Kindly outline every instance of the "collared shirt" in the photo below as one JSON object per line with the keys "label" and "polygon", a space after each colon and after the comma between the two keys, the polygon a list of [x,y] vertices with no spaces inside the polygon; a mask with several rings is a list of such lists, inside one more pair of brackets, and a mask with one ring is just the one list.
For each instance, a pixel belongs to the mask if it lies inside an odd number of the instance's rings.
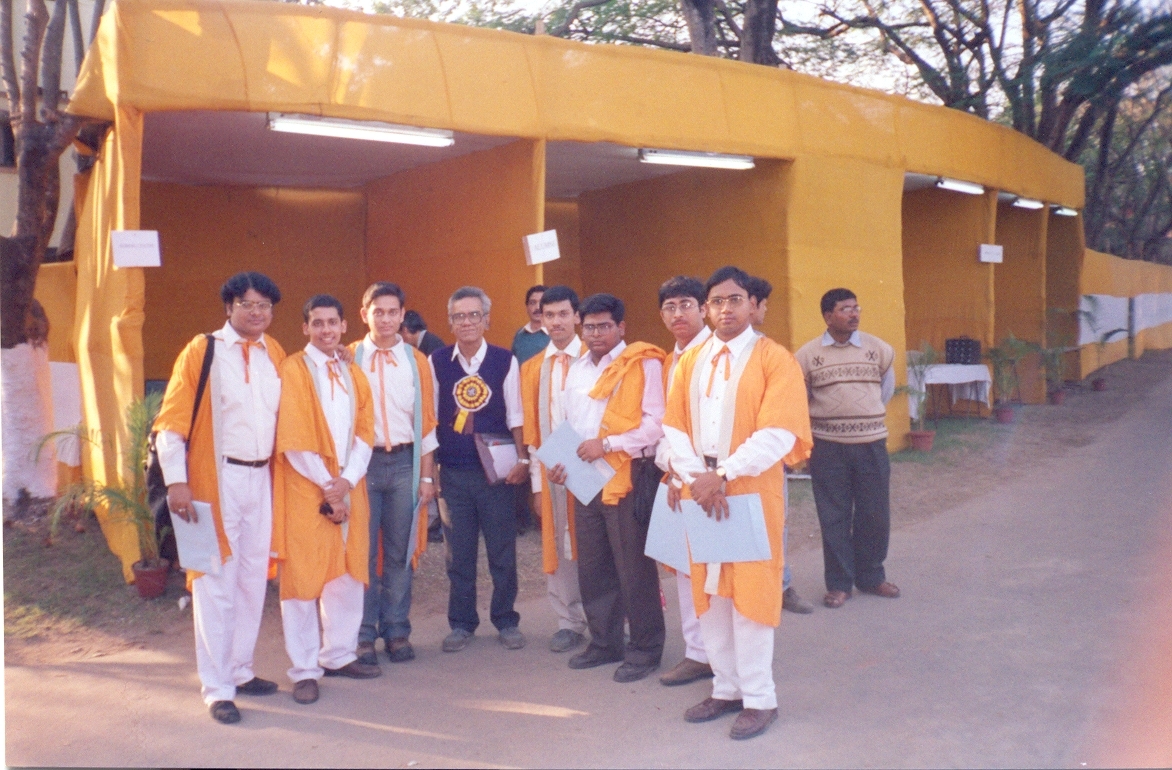
{"label": "collared shirt", "polygon": [[[576,432],[585,439],[597,438],[609,399],[594,399],[589,395],[602,373],[626,349],[626,343],[621,341],[595,364],[589,351],[572,365],[567,379],[566,402],[567,418]],[[663,435],[662,424],[665,406],[662,382],[662,363],[651,358],[642,362],[644,370],[644,390],[642,402],[642,418],[639,426],[627,432],[607,437],[613,451],[626,451],[632,457],[640,456],[647,448],[653,448]]]}
{"label": "collared shirt", "polygon": [[[375,408],[374,432],[375,436],[375,446],[384,447],[388,444],[388,438],[384,431],[384,423],[389,434],[389,444],[394,445],[414,443],[415,382],[409,357],[415,354],[400,336],[395,344],[386,349],[393,362],[382,355],[376,355],[379,349],[369,334],[359,344],[361,351],[361,368],[370,384]],[[421,455],[434,451],[439,446],[434,429],[422,438],[420,450]],[[421,371],[421,376],[428,374]]]}
{"label": "collared shirt", "polygon": [[[561,387],[564,380],[568,387],[568,377],[569,365],[581,355],[583,345],[580,338],[576,335],[563,350],[559,350],[554,343],[550,342],[543,352],[543,360],[553,358],[550,369],[549,415],[551,432],[566,420],[566,390]],[[531,486],[533,493],[541,492],[540,464],[534,456],[535,448],[531,446],[529,452],[533,461],[530,466]],[[562,361],[554,357],[562,353],[567,354],[570,358],[564,371]],[[540,399],[545,394],[539,394]]]}
{"label": "collared shirt", "polygon": [[[509,370],[503,382],[503,397],[505,402],[507,427],[511,429],[521,427],[524,422],[520,393],[520,383],[519,368],[515,355],[511,360]],[[480,346],[471,359],[466,359],[460,352],[459,343],[454,344],[451,359],[459,361],[466,374],[471,375],[477,373],[487,353],[488,347],[487,342],[482,339]],[[433,382],[434,401],[437,414],[439,413],[439,386],[434,367],[429,361]]]}
{"label": "collared shirt", "polygon": [[527,324],[517,331],[513,339],[511,349],[520,364],[542,352],[550,340],[548,333],[544,327],[540,325],[537,329],[533,329]]}
{"label": "collared shirt", "polygon": [[[894,367],[890,367],[882,374],[881,387],[881,401],[885,405],[890,401],[894,394],[895,386]],[[852,332],[846,343],[838,343],[828,329],[823,335],[821,341],[823,347],[833,346],[842,347],[849,345],[859,348],[863,347],[858,329]]]}
{"label": "collared shirt", "polygon": [[[720,427],[724,412],[724,400],[726,396],[734,398],[736,394],[728,392],[723,375],[726,356],[718,356],[723,346],[727,344],[731,353],[730,368],[735,362],[737,357],[756,341],[758,334],[750,326],[736,338],[726,343],[714,336],[707,341],[700,352],[693,376],[699,377],[700,396],[699,413],[692,418],[698,425],[703,456],[719,457]],[[796,437],[791,431],[780,428],[760,428],[755,431],[721,463],[726,472],[726,480],[732,480],[744,476],[757,476],[785,458],[796,442]],[[665,434],[670,446],[673,470],[680,475],[685,483],[690,483],[707,470],[704,459],[696,453],[691,436],[677,429],[665,426]],[[710,377],[712,382],[711,394],[706,396]]]}
{"label": "collared shirt", "polygon": [[[669,395],[674,381],[676,367],[683,353],[706,342],[712,335],[712,331],[707,325],[703,325],[700,331],[682,348],[676,343],[668,362],[667,384],[665,398]],[[670,442],[661,439],[657,447],[655,462],[660,469],[666,472],[671,470],[671,461]]]}
{"label": "collared shirt", "polygon": [[[208,401],[219,414],[213,418],[213,425],[218,420],[220,450],[224,456],[250,462],[268,459],[273,452],[278,407],[280,401],[281,383],[277,370],[268,354],[264,337],[250,346],[247,382],[243,349],[245,340],[227,321],[223,328],[213,334],[214,343],[213,372],[217,378],[215,390],[209,386]],[[186,444],[180,435],[171,431],[160,431],[156,442],[165,483],[187,483]],[[219,402],[214,404],[210,396],[218,391]]]}
{"label": "collared shirt", "polygon": [[[351,401],[355,394],[342,388],[346,381],[330,383],[329,364],[334,363],[335,372],[349,366],[335,356],[328,356],[310,343],[305,349],[307,362],[315,382],[317,395],[330,432],[342,471],[339,475],[354,486],[364,477],[372,452],[371,447],[356,435],[349,441],[353,425]],[[332,480],[319,453],[304,451],[289,451],[284,454],[295,470],[302,475],[322,487]],[[345,387],[351,391],[356,386],[351,383]]]}

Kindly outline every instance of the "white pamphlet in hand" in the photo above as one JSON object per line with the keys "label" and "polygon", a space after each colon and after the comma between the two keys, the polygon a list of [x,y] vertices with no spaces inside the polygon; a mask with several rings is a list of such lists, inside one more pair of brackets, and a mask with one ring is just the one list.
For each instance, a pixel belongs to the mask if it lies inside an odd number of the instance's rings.
{"label": "white pamphlet in hand", "polygon": [[726,497],[729,515],[719,521],[707,515],[699,504],[691,500],[682,501],[688,543],[694,563],[727,563],[770,560],[772,555],[760,495],[755,493]]}
{"label": "white pamphlet in hand", "polygon": [[193,500],[193,507],[197,520],[191,523],[172,513],[171,519],[176,541],[180,563],[184,569],[215,575],[220,574],[222,561],[210,503]]}
{"label": "white pamphlet in hand", "polygon": [[549,469],[559,464],[563,465],[567,474],[566,488],[583,504],[589,504],[616,473],[602,458],[590,464],[578,457],[577,450],[584,439],[565,421],[550,433],[536,452],[537,457]]}
{"label": "white pamphlet in hand", "polygon": [[670,508],[667,502],[668,488],[666,484],[661,483],[658,488],[652,511],[646,540],[645,555],[669,567],[686,576],[690,574],[690,560],[683,513]]}

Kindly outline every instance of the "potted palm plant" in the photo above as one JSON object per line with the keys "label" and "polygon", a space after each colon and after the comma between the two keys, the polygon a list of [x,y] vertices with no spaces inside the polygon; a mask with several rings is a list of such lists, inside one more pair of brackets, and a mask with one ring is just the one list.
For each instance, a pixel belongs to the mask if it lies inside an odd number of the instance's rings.
{"label": "potted palm plant", "polygon": [[984,354],[992,366],[992,373],[995,395],[994,416],[998,422],[1006,424],[1014,422],[1015,416],[1013,401],[1013,392],[1018,389],[1019,383],[1016,367],[1018,361],[1032,351],[1031,345],[1009,333],[1000,346],[990,347]]}
{"label": "potted palm plant", "polygon": [[909,440],[913,449],[920,451],[931,451],[934,440],[935,431],[925,429],[927,388],[926,377],[929,369],[940,362],[939,355],[930,343],[922,341],[920,349],[916,351],[908,351],[907,356],[908,384],[897,388],[896,393],[906,393],[915,414],[916,429],[909,432]]}
{"label": "potted palm plant", "polygon": [[1065,397],[1065,375],[1067,354],[1078,349],[1073,344],[1073,336],[1067,322],[1071,316],[1071,311],[1061,308],[1051,308],[1048,314],[1048,321],[1046,327],[1046,345],[1037,348],[1043,368],[1047,385],[1047,394],[1049,402],[1054,405],[1062,405]]}
{"label": "potted palm plant", "polygon": [[[1120,335],[1129,334],[1129,329],[1124,327],[1107,330],[1101,330],[1101,317],[1099,298],[1094,295],[1083,295],[1080,302],[1080,309],[1074,312],[1079,321],[1085,321],[1090,330],[1094,334],[1100,360],[1107,344]],[[1091,384],[1094,391],[1102,391],[1106,389],[1106,379],[1101,375],[1092,380]]]}
{"label": "potted palm plant", "polygon": [[[50,537],[56,536],[62,516],[70,510],[88,511],[104,507],[108,511],[110,523],[131,523],[136,529],[141,557],[132,567],[138,592],[144,598],[155,598],[163,593],[170,563],[159,556],[159,534],[156,530],[154,515],[148,503],[145,470],[148,453],[149,434],[161,405],[162,393],[153,393],[127,406],[128,437],[124,456],[123,477],[107,484],[85,479],[68,487],[55,503],[50,513]],[[94,443],[94,437],[76,430],[67,432]],[[62,431],[44,437],[42,444],[57,438]]]}

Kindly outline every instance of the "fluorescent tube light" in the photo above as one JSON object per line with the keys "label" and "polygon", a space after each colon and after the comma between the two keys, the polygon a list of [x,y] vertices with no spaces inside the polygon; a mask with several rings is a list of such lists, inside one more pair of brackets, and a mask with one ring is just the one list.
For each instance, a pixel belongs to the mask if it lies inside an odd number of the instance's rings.
{"label": "fluorescent tube light", "polygon": [[974,195],[984,195],[985,189],[982,185],[943,177],[937,177],[936,186],[941,189]]}
{"label": "fluorescent tube light", "polygon": [[1061,206],[1054,206],[1052,210],[1055,215],[1070,217],[1078,216],[1078,211],[1072,208]]}
{"label": "fluorescent tube light", "polygon": [[639,150],[639,160],[644,163],[739,170],[745,170],[754,168],[754,160],[752,156],[733,155],[714,153],[652,149],[644,148]]}
{"label": "fluorescent tube light", "polygon": [[1031,210],[1035,210],[1042,209],[1045,205],[1043,202],[1031,199],[1016,197],[1013,202],[1013,206]]}
{"label": "fluorescent tube light", "polygon": [[360,121],[281,113],[268,113],[268,128],[274,131],[328,137],[390,142],[432,147],[447,147],[454,144],[453,132],[445,130],[422,128],[372,121]]}

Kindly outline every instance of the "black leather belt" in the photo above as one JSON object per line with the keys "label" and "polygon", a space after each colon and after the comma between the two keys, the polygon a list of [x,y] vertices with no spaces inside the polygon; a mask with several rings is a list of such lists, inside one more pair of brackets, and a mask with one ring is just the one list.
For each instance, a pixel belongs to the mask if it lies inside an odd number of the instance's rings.
{"label": "black leather belt", "polygon": [[230,457],[224,457],[225,462],[229,464],[253,468],[260,468],[268,465],[270,460],[268,459],[253,461],[242,460]]}
{"label": "black leather belt", "polygon": [[375,453],[394,454],[400,452],[413,450],[415,444],[411,443],[405,443],[401,444],[393,445],[389,451],[382,446],[373,447],[373,452]]}

